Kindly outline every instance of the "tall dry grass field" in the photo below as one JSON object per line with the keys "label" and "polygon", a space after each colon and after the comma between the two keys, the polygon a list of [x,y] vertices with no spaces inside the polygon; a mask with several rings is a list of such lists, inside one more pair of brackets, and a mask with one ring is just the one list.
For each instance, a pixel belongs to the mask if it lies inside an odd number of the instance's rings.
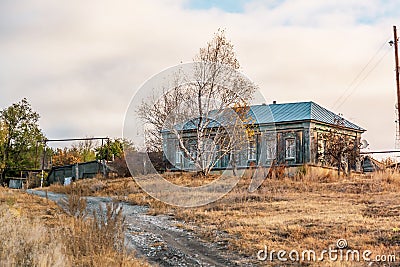
{"label": "tall dry grass field", "polygon": [[[247,190],[251,179],[245,176],[233,190],[221,199],[205,206],[194,208],[180,208],[167,205],[151,198],[136,185],[132,178],[105,180],[93,180],[81,181],[82,190],[87,194],[102,195],[113,195],[123,200],[140,205],[149,205],[149,214],[169,214],[182,221],[178,226],[193,232],[201,238],[220,245],[222,250],[227,249],[251,258],[256,264],[281,265],[278,261],[268,262],[257,261],[257,252],[266,246],[272,250],[301,251],[307,249],[319,251],[335,246],[338,239],[347,239],[349,249],[370,250],[374,253],[370,256],[396,254],[398,265],[400,261],[400,173],[390,170],[384,172],[350,177],[340,177],[322,169],[311,173],[301,172],[293,177],[287,177],[279,173],[265,179],[259,189],[252,193]],[[165,178],[176,184],[194,186],[205,184],[200,178],[192,175],[168,174]],[[361,262],[301,262],[306,265],[319,266],[366,266]],[[207,177],[206,182],[213,180],[216,177]],[[70,190],[67,186],[61,190]],[[392,263],[386,266],[397,266]]]}
{"label": "tall dry grass field", "polygon": [[0,266],[148,266],[145,262],[135,258],[125,250],[123,240],[123,217],[114,207],[109,206],[103,215],[98,215],[93,218],[84,218],[82,201],[72,193],[68,199],[69,214],[67,214],[53,202],[15,190],[0,188]]}
{"label": "tall dry grass field", "polygon": [[[301,251],[308,249],[319,251],[335,246],[338,239],[346,239],[350,249],[369,250],[373,252],[372,258],[376,255],[389,255],[396,254],[398,265],[400,261],[400,173],[393,171],[388,171],[367,176],[339,177],[321,170],[321,173],[304,174],[293,177],[276,177],[266,179],[260,188],[254,193],[248,193],[249,179],[243,179],[236,188],[219,201],[205,206],[193,209],[174,208],[174,213],[176,217],[187,222],[184,227],[194,230],[207,240],[223,244],[228,248],[256,259],[257,252],[267,246],[270,250]],[[351,266],[365,266],[364,263],[350,262],[325,262],[324,264],[335,266],[342,266],[347,263]],[[322,263],[305,262],[319,267]],[[274,260],[278,266],[281,262]]]}

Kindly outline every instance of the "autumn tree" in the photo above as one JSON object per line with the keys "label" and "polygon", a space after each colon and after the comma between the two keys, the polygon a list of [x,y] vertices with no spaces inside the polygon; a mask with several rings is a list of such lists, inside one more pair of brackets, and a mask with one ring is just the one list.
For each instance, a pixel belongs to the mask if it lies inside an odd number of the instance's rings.
{"label": "autumn tree", "polygon": [[388,157],[383,159],[382,158],[381,162],[385,167],[389,167],[395,164],[396,163],[396,159],[391,157]]}
{"label": "autumn tree", "polygon": [[69,148],[65,147],[63,148],[57,148],[53,153],[51,163],[52,161],[52,166],[61,166],[65,165],[74,164],[82,162],[82,158],[77,148]]}
{"label": "autumn tree", "polygon": [[59,166],[91,161],[95,160],[96,158],[97,143],[92,140],[83,140],[73,144],[71,147],[58,148],[53,150],[52,161],[52,166]]}
{"label": "autumn tree", "polygon": [[38,122],[40,117],[38,113],[33,110],[29,102],[24,97],[20,102],[12,104],[12,105],[0,111],[0,165],[2,176],[4,176],[4,170],[9,171],[19,169],[35,168],[38,164],[38,153],[42,150],[42,146],[37,142],[43,140],[44,136],[39,126]]}
{"label": "autumn tree", "polygon": [[319,155],[320,159],[322,157],[326,163],[332,166],[336,166],[338,171],[338,175],[340,175],[342,169],[345,172],[350,172],[352,166],[354,166],[359,158],[359,141],[356,136],[350,134],[344,129],[343,122],[343,118],[337,118],[334,123],[335,127],[328,130],[322,133],[320,133],[320,137],[324,142],[319,143],[319,146],[325,146],[323,147],[319,147],[319,151],[323,151],[323,155]]}
{"label": "autumn tree", "polygon": [[[149,150],[161,150],[162,138],[161,132],[167,132],[174,136],[176,150],[181,152],[188,161],[192,162],[194,169],[199,173],[208,174],[221,158],[232,155],[242,150],[247,141],[246,129],[243,123],[248,111],[248,105],[256,89],[255,85],[237,73],[240,66],[233,48],[233,44],[227,39],[223,31],[219,30],[205,47],[200,49],[199,53],[194,59],[192,76],[186,77],[184,72],[177,72],[173,83],[160,98],[150,97],[150,101],[144,101],[137,112],[147,126],[146,131],[146,144]],[[236,159],[230,159],[231,164],[235,165]],[[191,137],[187,138],[187,132],[191,132]]]}

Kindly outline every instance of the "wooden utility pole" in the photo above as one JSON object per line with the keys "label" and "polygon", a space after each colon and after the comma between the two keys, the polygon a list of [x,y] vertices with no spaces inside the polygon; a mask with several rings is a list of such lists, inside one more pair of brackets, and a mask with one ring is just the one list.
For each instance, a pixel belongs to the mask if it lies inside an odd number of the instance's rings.
{"label": "wooden utility pole", "polygon": [[397,36],[397,31],[396,26],[393,26],[394,42],[394,56],[396,64],[396,78],[397,96],[397,108],[399,113],[398,122],[400,127],[400,125],[400,90],[399,71],[399,51],[397,43],[398,43]]}
{"label": "wooden utility pole", "polygon": [[400,90],[399,71],[399,67],[398,48],[398,42],[397,31],[396,26],[393,26],[394,38],[394,42],[393,42],[395,50],[395,56],[396,74],[396,78],[397,96],[397,112],[398,116],[397,118],[398,128],[400,131]]}

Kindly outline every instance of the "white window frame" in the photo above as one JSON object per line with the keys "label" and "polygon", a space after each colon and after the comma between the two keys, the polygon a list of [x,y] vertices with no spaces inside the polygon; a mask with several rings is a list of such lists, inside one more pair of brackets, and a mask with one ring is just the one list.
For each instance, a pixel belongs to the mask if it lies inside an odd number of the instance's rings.
{"label": "white window frame", "polygon": [[272,160],[276,159],[276,141],[277,140],[273,139],[266,138],[265,142],[266,146],[266,159],[268,160]]}
{"label": "white window frame", "polygon": [[257,147],[255,137],[254,139],[249,141],[248,148],[248,160],[255,161],[256,159],[256,149]]}
{"label": "white window frame", "polygon": [[175,153],[175,164],[178,165],[178,164],[181,165],[182,163],[182,153],[178,148]]}
{"label": "white window frame", "polygon": [[289,160],[292,160],[296,158],[296,139],[294,138],[286,138],[285,141],[285,158]]}

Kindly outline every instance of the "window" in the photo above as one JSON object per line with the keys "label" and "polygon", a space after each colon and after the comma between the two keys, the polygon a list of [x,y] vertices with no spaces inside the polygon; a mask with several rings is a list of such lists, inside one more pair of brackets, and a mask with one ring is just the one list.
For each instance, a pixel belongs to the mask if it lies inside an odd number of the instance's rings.
{"label": "window", "polygon": [[286,155],[286,159],[295,159],[296,153],[296,143],[294,138],[289,138],[291,139],[286,139],[285,141]]}
{"label": "window", "polygon": [[176,153],[176,159],[175,161],[177,165],[181,164],[182,160],[182,152],[179,150],[177,150]]}
{"label": "window", "polygon": [[266,142],[266,159],[268,160],[272,160],[276,158],[276,140],[274,139],[267,139]]}
{"label": "window", "polygon": [[253,137],[253,139],[249,141],[248,154],[248,160],[256,160],[256,143],[254,139]]}
{"label": "window", "polygon": [[174,166],[180,168],[182,167],[184,162],[183,161],[183,154],[181,149],[180,148],[178,143],[176,143],[175,150],[175,165],[177,166]]}

